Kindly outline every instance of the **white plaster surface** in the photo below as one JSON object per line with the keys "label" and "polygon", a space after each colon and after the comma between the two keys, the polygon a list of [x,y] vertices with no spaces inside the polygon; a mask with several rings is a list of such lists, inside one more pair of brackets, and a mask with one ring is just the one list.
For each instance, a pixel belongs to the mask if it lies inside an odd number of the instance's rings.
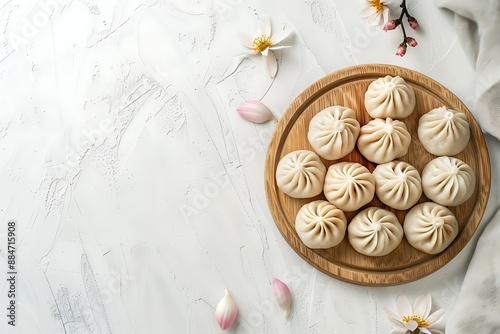
{"label": "white plaster surface", "polygon": [[[432,275],[412,283],[394,287],[372,288],[345,283],[320,273],[303,261],[284,241],[270,215],[265,196],[263,174],[267,146],[276,122],[256,125],[241,119],[234,110],[245,99],[261,99],[279,117],[291,101],[306,87],[324,75],[347,66],[366,63],[387,63],[412,68],[442,83],[473,109],[475,74],[459,44],[450,13],[435,7],[431,1],[408,1],[422,28],[412,33],[420,44],[401,59],[394,54],[401,38],[400,31],[386,33],[365,23],[358,15],[365,1],[317,0],[169,0],[147,1],[46,0],[0,1],[0,26],[3,32],[0,53],[0,310],[7,306],[6,222],[17,220],[17,305],[17,327],[7,326],[5,311],[0,312],[0,333],[221,333],[213,312],[226,287],[239,307],[238,319],[228,333],[360,333],[388,333],[391,328],[382,307],[394,309],[396,296],[406,294],[411,301],[420,294],[431,293],[436,308],[446,308],[445,321],[455,302],[477,237],[451,262]],[[259,61],[245,60],[234,74],[223,76],[234,56],[243,51],[236,37],[237,30],[252,33],[256,24],[265,14],[271,18],[273,30],[294,29],[293,47],[277,53],[280,67],[276,79],[270,79]],[[287,283],[293,293],[293,311],[286,322],[271,294],[270,283],[274,276]],[[498,205],[498,170],[493,169],[491,198],[486,218]],[[487,136],[492,161],[500,161],[500,142]],[[398,14],[398,1],[392,1],[393,17]]]}

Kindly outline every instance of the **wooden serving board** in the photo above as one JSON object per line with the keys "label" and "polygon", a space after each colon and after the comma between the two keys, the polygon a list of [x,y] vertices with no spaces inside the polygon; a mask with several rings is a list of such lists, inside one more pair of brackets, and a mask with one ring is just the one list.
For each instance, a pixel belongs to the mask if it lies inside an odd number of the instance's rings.
{"label": "wooden serving board", "polygon": [[[390,65],[371,64],[349,67],[330,74],[317,81],[300,94],[287,109],[278,123],[268,148],[265,170],[266,194],[269,207],[277,227],[287,242],[303,259],[322,272],[342,280],[362,285],[381,286],[403,284],[423,277],[442,267],[460,252],[473,235],[483,215],[490,190],[490,164],[486,145],[480,127],[464,104],[451,92],[440,84],[426,76],[409,69]],[[425,165],[435,157],[426,151],[418,140],[417,129],[419,117],[434,108],[443,106],[465,113],[471,129],[471,139],[465,150],[455,156],[471,166],[476,176],[476,188],[471,198],[459,207],[449,207],[459,222],[460,232],[451,245],[441,253],[436,255],[428,255],[412,247],[405,238],[395,250],[386,256],[378,257],[369,257],[356,252],[350,245],[346,236],[341,244],[330,249],[318,250],[310,249],[303,244],[295,231],[294,225],[296,214],[303,205],[311,201],[325,198],[323,194],[309,199],[294,199],[281,192],[276,184],[275,175],[277,164],[283,156],[292,151],[303,149],[314,151],[307,139],[309,123],[313,116],[325,108],[334,105],[347,106],[356,111],[358,120],[362,126],[371,120],[364,106],[364,95],[369,83],[385,75],[400,76],[415,89],[416,105],[413,114],[403,120],[412,136],[412,141],[407,155],[398,159],[412,164],[421,173]],[[342,161],[359,162],[372,171],[377,165],[366,160],[357,149],[344,158],[335,161],[323,160],[327,168],[334,163]],[[375,197],[372,202],[355,212],[346,213],[349,222],[356,213],[370,206],[385,208],[395,213],[402,224],[407,211],[398,211],[384,205]],[[423,194],[418,203],[429,201]]]}

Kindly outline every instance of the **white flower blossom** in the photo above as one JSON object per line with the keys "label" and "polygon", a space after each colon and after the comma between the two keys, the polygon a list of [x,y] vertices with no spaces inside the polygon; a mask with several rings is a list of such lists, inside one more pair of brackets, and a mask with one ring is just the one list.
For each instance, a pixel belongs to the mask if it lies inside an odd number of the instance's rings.
{"label": "white flower blossom", "polygon": [[390,0],[367,0],[367,5],[360,13],[360,17],[368,20],[371,25],[379,25],[384,24],[388,22],[389,14],[389,9],[387,6],[390,2]]}
{"label": "white flower blossom", "polygon": [[444,310],[441,309],[431,314],[430,313],[432,305],[431,297],[428,293],[427,295],[422,295],[416,298],[413,307],[405,296],[399,296],[396,301],[397,307],[397,313],[385,308],[384,309],[392,326],[394,327],[389,334],[404,334],[409,331],[413,333],[418,327],[419,332],[425,334],[443,334],[443,332],[432,327],[443,319]]}
{"label": "white flower blossom", "polygon": [[264,18],[259,26],[255,35],[239,32],[238,37],[242,45],[248,49],[249,51],[234,57],[229,67],[223,76],[225,78],[235,72],[245,57],[246,58],[252,58],[261,55],[264,61],[264,65],[271,78],[275,77],[278,68],[276,56],[273,51],[291,47],[291,45],[277,45],[294,33],[290,30],[286,29],[279,32],[274,35],[271,35],[271,24],[269,18]]}

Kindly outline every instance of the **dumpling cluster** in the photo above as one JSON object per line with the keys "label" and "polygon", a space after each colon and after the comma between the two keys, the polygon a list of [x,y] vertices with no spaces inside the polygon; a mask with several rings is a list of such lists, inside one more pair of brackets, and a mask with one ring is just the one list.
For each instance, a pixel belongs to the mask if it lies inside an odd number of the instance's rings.
{"label": "dumpling cluster", "polygon": [[311,145],[320,156],[328,160],[334,160],[339,159],[349,154],[354,149],[360,130],[360,125],[356,118],[356,112],[350,108],[339,106],[332,106],[321,111],[312,118],[309,124],[308,139]]}
{"label": "dumpling cluster", "polygon": [[367,168],[359,163],[346,162],[342,162],[330,166],[325,177],[324,189],[324,193],[329,202],[344,211],[349,212],[357,210],[368,203],[373,199],[375,192],[375,180],[373,176]]}
{"label": "dumpling cluster", "polygon": [[404,79],[398,76],[394,77],[390,76],[385,76],[374,81],[369,85],[365,95],[365,106],[368,113],[372,118],[396,118],[398,119],[408,117],[413,111],[416,103],[415,94],[413,88],[407,84]]}
{"label": "dumpling cluster", "polygon": [[400,243],[403,237],[403,229],[396,216],[391,212],[387,210],[375,207],[371,207],[360,212],[353,218],[348,226],[348,239],[353,248],[359,253],[370,256],[381,256],[386,255],[393,251]]}
{"label": "dumpling cluster", "polygon": [[281,191],[293,198],[309,198],[319,195],[322,191],[326,172],[326,168],[319,157],[316,153],[308,150],[298,150],[289,153],[282,158],[279,162],[276,171],[276,182]]}
{"label": "dumpling cluster", "polygon": [[361,128],[361,133],[358,139],[358,148],[361,154],[370,161],[381,164],[394,160],[407,154],[411,141],[411,136],[407,129],[406,125],[402,121],[394,120],[390,118],[385,119],[377,118],[372,120]]}
{"label": "dumpling cluster", "polygon": [[432,110],[420,117],[418,128],[418,136],[421,143],[429,153],[439,156],[446,156],[455,155],[464,150],[468,143],[470,138],[470,128],[465,114],[447,108],[443,106]]}
{"label": "dumpling cluster", "polygon": [[314,249],[324,249],[333,247],[339,244],[344,238],[347,226],[347,220],[342,210],[337,208],[327,201],[321,200],[316,200],[302,206],[296,217],[295,224],[295,228],[298,235],[304,244],[308,247]]}
{"label": "dumpling cluster", "polygon": [[432,202],[428,202],[417,205],[408,212],[404,221],[404,233],[410,245],[428,254],[436,254],[441,252],[448,247],[458,234],[459,230],[458,222],[453,214],[448,208]]}
{"label": "dumpling cluster", "polygon": [[[311,198],[323,194],[327,200],[314,200],[303,205],[295,217],[295,229],[303,244],[312,249],[326,249],[340,244],[347,233],[349,242],[356,251],[367,256],[384,256],[396,249],[405,235],[412,247],[429,254],[436,254],[448,247],[458,234],[459,228],[457,220],[453,214],[446,206],[457,206],[469,199],[474,192],[476,179],[472,168],[461,160],[448,156],[457,154],[464,150],[470,140],[470,131],[465,114],[444,107],[433,109],[419,119],[418,132],[419,141],[429,153],[439,156],[428,163],[420,175],[418,170],[407,162],[396,160],[407,154],[412,140],[411,135],[402,119],[410,116],[414,109],[416,101],[413,89],[403,78],[387,76],[373,81],[369,86],[364,96],[365,108],[372,119],[361,128],[353,109],[341,106],[327,107],[315,115],[309,123],[307,138],[314,151],[299,150],[288,153],[279,161],[276,172],[276,183],[282,192],[293,198]],[[348,225],[344,212],[355,212],[372,202],[375,194],[382,203],[396,210],[408,210],[403,227],[396,215],[390,211],[372,206],[356,214]],[[344,158],[356,148],[368,160],[378,165],[372,172],[358,162],[334,162],[327,170],[321,158],[332,161]],[[423,194],[433,202],[418,203]]]}

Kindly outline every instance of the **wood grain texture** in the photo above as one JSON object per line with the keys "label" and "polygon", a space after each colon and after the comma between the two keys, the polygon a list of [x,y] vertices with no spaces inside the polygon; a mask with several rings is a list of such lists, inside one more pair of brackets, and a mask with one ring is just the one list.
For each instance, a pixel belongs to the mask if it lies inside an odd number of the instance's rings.
{"label": "wood grain texture", "polygon": [[[488,153],[484,138],[479,126],[465,105],[451,92],[439,83],[424,75],[409,69],[390,65],[370,64],[350,67],[330,74],[314,83],[299,95],[287,109],[278,123],[268,148],[265,170],[266,194],[269,207],[276,225],[287,242],[303,259],[322,272],[342,280],[358,284],[376,286],[398,285],[421,278],[441,268],[461,251],[476,231],[484,212],[490,189],[490,166]],[[302,149],[313,150],[307,139],[308,126],[312,117],[326,107],[336,105],[347,106],[356,111],[358,120],[362,126],[371,120],[364,106],[364,94],[369,84],[374,80],[385,75],[400,76],[415,89],[416,105],[413,114],[403,120],[412,136],[412,142],[408,154],[400,159],[414,165],[421,174],[425,165],[435,157],[424,149],[418,140],[417,129],[419,117],[434,108],[444,106],[466,114],[471,130],[471,139],[465,150],[455,156],[470,165],[476,174],[476,188],[471,198],[459,207],[448,207],[456,216],[461,230],[451,245],[442,253],[435,255],[429,255],[415,249],[404,238],[398,248],[386,256],[378,257],[370,257],[357,253],[350,245],[346,236],[340,245],[324,250],[313,250],[305,246],[295,232],[294,224],[296,214],[304,204],[317,199],[325,199],[324,194],[308,199],[294,199],[282,193],[276,185],[275,176],[277,164],[283,156],[292,151]],[[327,167],[337,162],[344,161],[360,162],[372,171],[377,165],[368,161],[356,149],[344,158],[333,161],[322,160]],[[395,210],[384,205],[375,197],[372,202],[355,212],[346,213],[349,222],[358,211],[370,206],[375,206],[385,208],[395,213],[402,224],[407,211]],[[418,203],[429,201],[423,194]]]}

